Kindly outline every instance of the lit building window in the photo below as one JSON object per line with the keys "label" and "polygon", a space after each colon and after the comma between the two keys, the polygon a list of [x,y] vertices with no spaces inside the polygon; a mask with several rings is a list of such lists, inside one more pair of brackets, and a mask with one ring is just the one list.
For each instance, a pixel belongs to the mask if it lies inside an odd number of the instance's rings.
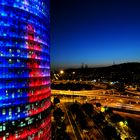
{"label": "lit building window", "polygon": [[2,114],[5,115],[6,114],[6,110],[4,109],[2,109]]}

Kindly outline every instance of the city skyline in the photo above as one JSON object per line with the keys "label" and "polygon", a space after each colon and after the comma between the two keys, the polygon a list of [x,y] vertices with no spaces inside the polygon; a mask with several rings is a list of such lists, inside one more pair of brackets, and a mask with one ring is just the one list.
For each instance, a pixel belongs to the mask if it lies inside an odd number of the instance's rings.
{"label": "city skyline", "polygon": [[138,6],[139,2],[137,1],[113,1],[108,0],[106,1],[101,0],[97,1],[85,0],[81,1],[77,0],[73,1],[73,0],[64,1],[64,0],[57,1],[53,0],[51,4],[52,9],[51,12],[51,56],[52,68],[61,68],[80,67],[82,63],[86,64],[90,67],[105,66],[112,65],[115,61],[115,64],[130,62],[140,62],[139,54],[140,50],[140,33],[139,35],[140,29],[139,25],[140,23],[140,10]]}

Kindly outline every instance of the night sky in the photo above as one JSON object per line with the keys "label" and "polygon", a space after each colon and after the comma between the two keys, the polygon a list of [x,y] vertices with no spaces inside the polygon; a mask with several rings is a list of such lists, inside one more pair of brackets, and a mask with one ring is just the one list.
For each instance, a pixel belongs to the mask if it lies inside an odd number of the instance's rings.
{"label": "night sky", "polygon": [[140,2],[135,0],[74,0],[51,0],[51,62],[52,68],[64,68],[81,67],[82,63],[86,64],[90,67],[113,65],[113,61],[116,64],[128,62],[140,62]]}

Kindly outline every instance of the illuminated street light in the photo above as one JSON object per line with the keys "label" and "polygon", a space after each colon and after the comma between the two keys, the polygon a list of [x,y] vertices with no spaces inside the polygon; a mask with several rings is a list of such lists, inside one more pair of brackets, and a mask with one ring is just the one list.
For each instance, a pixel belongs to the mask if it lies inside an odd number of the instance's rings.
{"label": "illuminated street light", "polygon": [[101,112],[105,112],[105,108],[103,107],[101,107]]}
{"label": "illuminated street light", "polygon": [[125,124],[121,121],[119,122],[120,126],[123,126]]}
{"label": "illuminated street light", "polygon": [[60,74],[64,74],[64,71],[62,70],[60,70]]}

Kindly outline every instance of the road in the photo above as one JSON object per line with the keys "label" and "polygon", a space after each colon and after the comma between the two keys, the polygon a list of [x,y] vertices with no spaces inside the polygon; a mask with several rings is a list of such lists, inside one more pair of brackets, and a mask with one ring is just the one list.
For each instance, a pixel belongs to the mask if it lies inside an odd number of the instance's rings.
{"label": "road", "polygon": [[133,91],[127,90],[125,91],[131,94],[140,96],[140,92],[136,91]]}
{"label": "road", "polygon": [[[106,90],[100,89],[98,90],[94,90],[86,91],[88,90],[82,91],[70,91],[56,90],[52,90],[52,95],[56,95],[55,96],[59,95],[60,98],[61,96],[61,102],[65,103],[66,102],[73,102],[76,100],[81,103],[89,102],[93,104],[97,103],[95,102],[100,102],[102,106],[107,106],[112,108],[115,113],[117,112],[120,115],[125,118],[129,118],[133,119],[136,124],[140,124],[140,99],[138,95],[139,94],[133,94],[133,96],[125,95],[119,95],[119,93],[109,94],[109,91],[108,94],[104,94],[106,93]],[[94,128],[94,137],[97,133],[98,135],[98,130],[95,130]],[[70,121],[72,121],[72,125],[74,125],[74,123],[70,118]],[[140,129],[139,125],[137,126],[138,130]],[[140,137],[139,132],[137,132],[137,133]],[[68,115],[70,115],[69,113]],[[95,140],[95,137],[94,138]]]}
{"label": "road", "polygon": [[71,137],[71,140],[78,140],[76,134],[75,130],[74,129],[69,115],[67,110],[64,103],[63,105],[62,103],[62,108],[65,113],[65,117],[67,128],[66,126],[66,130],[67,134]]}
{"label": "road", "polygon": [[73,140],[82,140],[82,135],[74,119],[73,118],[72,114],[71,113],[68,109],[68,104],[67,103],[63,103],[63,107],[66,114],[66,116],[69,121],[69,122],[71,125],[73,131],[74,137],[72,138],[76,138]]}
{"label": "road", "polygon": [[84,96],[89,98],[93,98],[97,96],[99,97],[106,98],[106,97],[111,98],[120,98],[121,96],[121,99],[133,101],[138,102],[140,102],[140,98],[139,97],[134,95],[135,96],[124,95],[120,95],[120,93],[116,92],[118,93],[111,93],[114,91],[109,90],[100,89],[96,90],[86,90],[78,91],[62,90],[51,90],[52,95],[67,95],[71,96],[69,95],[74,96]]}
{"label": "road", "polygon": [[[94,90],[86,91],[88,90],[82,91],[70,91],[56,90],[52,90],[52,95],[67,96],[71,96],[71,100],[73,97],[73,100],[78,97],[81,98],[79,97],[84,97],[89,101],[94,103],[94,102],[98,100],[98,101],[102,103],[102,105],[114,108],[124,109],[132,111],[136,111],[140,112],[140,98],[137,98],[137,96],[132,97],[126,96],[122,95],[124,96],[112,94],[103,94],[107,91],[106,90],[102,90],[102,89],[100,90]],[[131,102],[135,103],[136,104],[131,104]]]}
{"label": "road", "polygon": [[[70,135],[72,139],[73,140],[77,140],[75,139],[80,140],[78,139],[84,140],[85,137],[88,140],[93,140],[91,139],[98,140],[105,140],[102,131],[101,133],[101,129],[93,122],[93,127],[88,133],[81,131],[78,125],[75,121],[73,116],[68,110],[68,104],[69,106],[72,102],[73,104],[73,99],[65,97],[66,98],[61,98],[60,101],[61,105],[60,105],[63,110],[64,111],[65,111],[67,121],[68,119],[69,121],[68,126],[72,128],[70,128],[70,133],[67,134],[72,134],[73,136]],[[82,103],[80,104],[84,103],[84,102],[82,98],[78,99],[80,98],[78,97],[77,96],[75,100],[78,100],[78,102]]]}

